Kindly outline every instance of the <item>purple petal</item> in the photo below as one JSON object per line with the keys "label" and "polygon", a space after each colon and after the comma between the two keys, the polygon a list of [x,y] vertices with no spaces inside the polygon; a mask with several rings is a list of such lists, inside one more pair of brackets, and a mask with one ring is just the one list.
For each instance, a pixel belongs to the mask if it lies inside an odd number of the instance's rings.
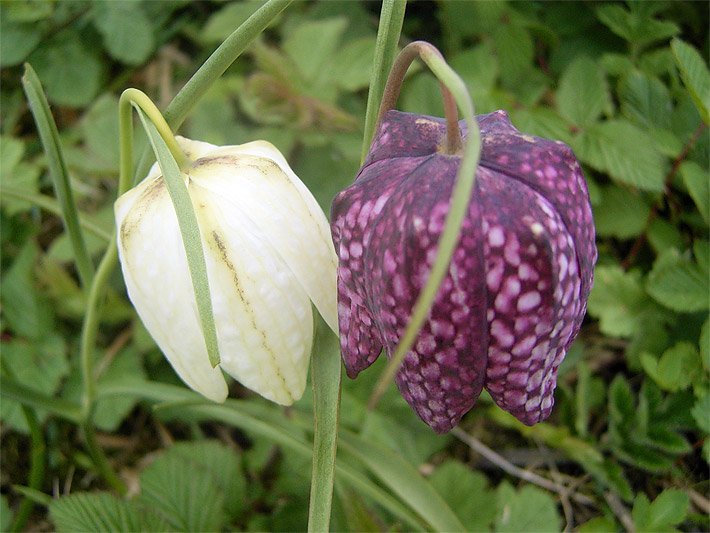
{"label": "purple petal", "polygon": [[[482,281],[484,274],[481,221],[478,205],[472,201],[462,231],[460,241],[448,272],[436,297],[430,314],[396,377],[397,384],[403,396],[425,422],[439,433],[449,431],[474,404],[483,386],[486,362],[487,326],[485,318],[486,292]],[[365,257],[368,300],[372,303],[371,309],[389,357],[393,353],[408,324],[414,304],[428,278],[437,250],[437,245],[449,208],[453,179],[459,163],[457,159],[435,154],[425,161],[402,182],[392,194],[380,214],[373,222],[373,231]]]}
{"label": "purple petal", "polygon": [[339,259],[338,274],[338,311],[341,349],[348,377],[354,378],[376,360],[382,349],[380,334],[374,323],[370,312],[371,304],[366,298],[364,284],[367,274],[363,268],[363,254],[368,245],[372,228],[372,221],[380,212],[394,189],[418,164],[417,160],[404,160],[395,169],[386,161],[372,164],[363,168],[352,186],[338,194],[334,202],[331,214],[333,239]]}
{"label": "purple petal", "polygon": [[565,353],[580,305],[580,282],[573,241],[559,215],[545,198],[525,184],[482,168],[478,175],[481,209],[484,217],[486,272],[486,284],[488,295],[489,348],[486,387],[497,404],[530,426],[548,417],[552,408],[557,369]]}

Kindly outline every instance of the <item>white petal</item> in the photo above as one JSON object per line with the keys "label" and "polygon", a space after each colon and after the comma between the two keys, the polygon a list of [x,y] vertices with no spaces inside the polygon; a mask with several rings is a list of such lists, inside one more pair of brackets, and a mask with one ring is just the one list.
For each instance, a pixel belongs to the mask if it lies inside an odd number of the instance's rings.
{"label": "white petal", "polygon": [[270,244],[283,258],[330,327],[337,332],[337,312],[336,279],[337,260],[327,219],[311,193],[295,174],[277,149],[265,141],[257,141],[238,146],[224,147],[203,154],[188,172],[191,178],[204,187],[223,197],[248,216],[263,233]]}
{"label": "white petal", "polygon": [[194,390],[217,402],[223,402],[227,395],[227,387],[220,368],[212,368],[209,362],[205,344],[199,323],[197,309],[185,254],[173,206],[162,178],[146,179],[138,186],[116,200],[115,209],[118,231],[118,249],[123,273],[129,296],[144,324],[181,379]]}
{"label": "white petal", "polygon": [[213,306],[218,333],[222,368],[241,383],[267,398],[284,405],[289,405],[301,397],[304,391],[312,342],[313,328],[310,300],[291,270],[274,250],[262,232],[243,211],[220,194],[201,187],[202,182],[191,181],[189,187],[202,233],[211,288]]}

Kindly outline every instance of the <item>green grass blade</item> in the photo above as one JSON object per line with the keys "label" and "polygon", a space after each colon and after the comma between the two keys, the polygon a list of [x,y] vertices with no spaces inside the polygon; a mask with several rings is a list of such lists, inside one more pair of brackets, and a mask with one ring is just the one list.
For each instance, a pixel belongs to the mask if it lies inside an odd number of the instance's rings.
{"label": "green grass blade", "polygon": [[[59,203],[53,198],[46,195],[34,193],[30,193],[24,190],[15,188],[10,186],[0,185],[0,201],[6,197],[18,200],[23,200],[48,212],[61,217],[62,215],[62,209]],[[89,232],[107,242],[111,240],[111,234],[97,224],[91,221],[84,216],[78,213],[79,224],[83,229]]]}
{"label": "green grass blade", "polygon": [[85,289],[89,287],[94,273],[94,267],[87,250],[79,219],[78,212],[71,188],[66,163],[60,144],[58,131],[39,79],[30,64],[25,64],[25,73],[22,78],[22,85],[35,121],[47,159],[56,194],[60,204],[63,222],[69,236],[74,255],[74,260],[82,285]]}
{"label": "green grass blade", "polygon": [[341,380],[341,360],[339,354],[330,350],[321,350],[313,355],[311,364],[314,404],[314,431],[313,458],[308,531],[328,531],[330,520],[333,491],[334,471],[336,459]]}
{"label": "green grass blade", "polygon": [[423,478],[413,466],[396,453],[381,446],[369,442],[347,431],[341,431],[340,436],[341,448],[367,466],[369,470],[432,526],[436,531],[464,531],[465,528],[449,506],[427,480]]}
{"label": "green grass blade", "polygon": [[209,358],[213,368],[219,364],[219,351],[205,258],[197,218],[182,174],[177,163],[173,157],[166,144],[156,129],[141,110],[137,108],[137,112],[143,124],[157,159],[174,206],[186,254],[201,324]]}

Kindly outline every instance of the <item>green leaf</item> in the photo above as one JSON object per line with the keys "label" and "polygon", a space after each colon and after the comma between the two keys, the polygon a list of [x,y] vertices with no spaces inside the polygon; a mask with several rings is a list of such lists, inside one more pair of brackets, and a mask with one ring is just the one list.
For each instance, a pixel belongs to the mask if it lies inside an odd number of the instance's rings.
{"label": "green leaf", "polygon": [[[2,343],[2,350],[3,365],[7,365],[11,369],[16,381],[20,384],[34,391],[53,396],[57,391],[62,381],[70,371],[66,356],[66,345],[60,336],[54,334],[41,341],[35,342],[29,342],[17,339]],[[0,416],[5,424],[24,432],[28,430],[27,422],[18,404],[5,398],[0,404]],[[44,411],[38,410],[38,416],[43,417]]]}
{"label": "green leaf", "polygon": [[249,18],[249,16],[264,2],[261,0],[249,0],[247,1],[229,3],[210,16],[200,34],[200,38],[203,42],[210,43],[223,41],[237,28]]}
{"label": "green leaf", "polygon": [[12,511],[9,506],[6,496],[3,493],[0,497],[0,531],[9,531],[13,519],[13,515]]}
{"label": "green leaf", "polygon": [[169,449],[144,470],[140,475],[141,487],[140,501],[152,507],[168,524],[170,528],[179,531],[214,531],[221,530],[224,520],[223,508],[225,495],[218,485],[213,475],[196,460],[181,453],[172,453]]}
{"label": "green leaf", "polygon": [[691,95],[696,106],[703,120],[706,124],[710,123],[710,73],[704,60],[697,50],[680,39],[674,39],[671,43],[671,48],[683,81]]}
{"label": "green leaf", "polygon": [[670,248],[681,248],[684,244],[683,236],[678,226],[662,218],[656,217],[651,223],[648,228],[646,235],[649,243],[657,254],[661,253]]}
{"label": "green leaf", "polygon": [[449,62],[451,66],[461,77],[467,85],[480,112],[480,104],[475,96],[488,92],[492,90],[499,75],[499,70],[497,61],[491,47],[487,42],[465,50],[453,56]]}
{"label": "green leaf", "polygon": [[348,24],[347,18],[342,17],[313,21],[306,21],[298,25],[285,39],[283,43],[283,48],[297,67],[307,82],[313,82],[318,76],[323,74],[323,69],[338,49],[341,38]]}
{"label": "green leaf", "polygon": [[646,287],[649,294],[660,303],[666,307],[679,312],[692,312],[706,310],[710,305],[710,281],[707,273],[697,262],[691,261],[674,249],[669,249],[660,255],[656,260],[647,280]]}
{"label": "green leaf", "polygon": [[642,130],[625,120],[613,120],[602,123],[595,124],[573,139],[572,147],[579,158],[597,170],[608,173],[616,181],[650,191],[662,191],[664,186],[664,161],[654,147],[653,140]]}
{"label": "green leaf", "polygon": [[371,81],[371,63],[375,50],[375,39],[371,37],[365,37],[356,40],[350,41],[336,53],[332,67],[332,78],[339,87],[346,91],[353,92],[363,88],[368,87]]}
{"label": "green leaf", "polygon": [[[41,170],[39,166],[21,161],[25,151],[25,142],[12,137],[0,136],[0,166],[2,173],[1,181],[3,188],[8,187],[16,191],[21,191],[30,195],[37,194],[39,190],[38,183]],[[31,206],[29,202],[2,195],[2,204],[8,215],[12,215],[18,212],[26,210]]]}
{"label": "green leaf", "polygon": [[689,161],[684,161],[679,168],[680,173],[683,178],[689,194],[695,203],[699,211],[707,223],[710,224],[710,182],[707,171],[695,162]]}
{"label": "green leaf", "polygon": [[706,372],[710,372],[710,316],[702,326],[699,341],[700,352],[702,365]]}
{"label": "green leaf", "polygon": [[92,14],[94,23],[97,29],[102,36],[105,48],[112,57],[126,64],[135,65],[143,63],[150,55],[154,48],[153,29],[151,24],[144,12],[139,1],[115,0],[109,2],[98,2],[93,4]]}
{"label": "green leaf", "polygon": [[475,472],[460,462],[452,460],[448,460],[439,466],[429,478],[432,485],[456,513],[461,521],[466,526],[468,531],[488,531],[496,515],[496,494],[488,488],[488,479],[479,472]]}
{"label": "green leaf", "polygon": [[170,447],[166,453],[173,455],[185,462],[197,464],[199,469],[203,469],[211,475],[216,485],[224,495],[224,501],[225,511],[228,517],[233,520],[239,517],[245,510],[245,505],[248,499],[246,479],[242,470],[239,457],[235,451],[216,441],[207,440],[204,441],[179,442]]}
{"label": "green leaf", "polygon": [[636,9],[629,11],[618,5],[605,4],[596,10],[598,19],[616,34],[631,43],[642,46],[676,35],[681,30],[675,23],[668,21],[662,21],[652,18],[652,12]]}
{"label": "green leaf", "polygon": [[632,517],[637,528],[637,530],[647,532],[664,532],[679,524],[685,520],[689,506],[689,498],[685,493],[677,489],[666,489],[650,504],[645,494],[639,494],[636,499],[632,511]]}
{"label": "green leaf", "polygon": [[0,67],[7,67],[19,64],[35,49],[42,39],[42,31],[36,24],[13,21],[7,16],[6,11],[8,3],[3,3],[0,7],[0,50],[2,50],[2,54],[0,54]]}
{"label": "green leaf", "polygon": [[546,492],[536,487],[528,485],[516,492],[507,482],[503,482],[498,488],[498,516],[496,520],[495,529],[496,533],[502,533],[506,532],[517,533],[525,531],[546,532],[557,532],[561,530],[561,522],[554,499]]}
{"label": "green leaf", "polygon": [[664,128],[670,128],[671,116],[673,106],[668,88],[657,78],[648,76],[640,71],[634,71],[625,77],[621,84],[619,91],[622,113],[637,124],[647,128],[655,127]]}
{"label": "green leaf", "polygon": [[689,387],[701,370],[700,357],[696,348],[692,343],[685,341],[678,343],[663,353],[659,360],[648,354],[643,354],[641,360],[643,367],[659,386],[665,390],[672,392],[685,389]]}
{"label": "green leaf", "polygon": [[691,412],[693,417],[701,430],[708,434],[710,433],[710,392],[706,392],[695,404]]}
{"label": "green leaf", "polygon": [[627,239],[635,237],[644,231],[651,209],[641,194],[633,190],[612,185],[600,188],[601,200],[593,209],[596,229],[599,236],[612,236],[621,239]]}
{"label": "green leaf", "polygon": [[634,397],[629,384],[623,376],[617,375],[613,380],[609,389],[609,395],[608,406],[611,422],[617,427],[622,427],[629,426],[636,417]]}
{"label": "green leaf", "polygon": [[606,81],[603,72],[595,60],[585,56],[580,56],[572,62],[561,76],[556,96],[557,107],[560,113],[574,124],[581,127],[587,126],[595,122],[605,110],[610,108],[610,97]]}
{"label": "green leaf", "polygon": [[448,505],[427,481],[423,479],[414,467],[398,455],[380,446],[375,445],[348,432],[342,431],[339,437],[341,447],[369,468],[369,470],[403,500],[435,529],[443,531],[463,531],[464,527]]}
{"label": "green leaf", "polygon": [[137,508],[133,503],[119,499],[108,493],[76,493],[53,500],[49,507],[51,517],[59,532],[94,531],[117,532],[142,531],[169,531],[165,523],[159,519],[150,510]]}
{"label": "green leaf", "polygon": [[531,70],[534,51],[534,45],[529,33],[522,25],[510,23],[497,23],[493,28],[493,40],[500,68],[502,82],[504,86],[511,88],[522,81],[526,73]]}
{"label": "green leaf", "polygon": [[600,328],[603,333],[615,337],[631,337],[644,326],[646,317],[657,312],[658,307],[643,289],[641,274],[637,271],[624,272],[619,266],[601,266],[596,268],[595,277],[595,283],[589,299],[589,313],[600,320]]}
{"label": "green leaf", "polygon": [[109,94],[104,94],[97,99],[83,116],[80,124],[86,150],[91,158],[95,159],[98,165],[109,173],[115,173],[119,165],[118,103],[118,99],[114,96]]}
{"label": "green leaf", "polygon": [[184,177],[167,146],[153,125],[148,120],[142,111],[137,111],[147,133],[156,156],[173,204],[178,221],[192,281],[200,321],[210,362],[214,368],[219,362],[219,350],[204,253],[197,218],[187,188]]}
{"label": "green leaf", "polygon": [[611,531],[617,531],[618,529],[617,525],[611,517],[605,516],[600,516],[587,521],[577,528],[578,533],[607,533]]}
{"label": "green leaf", "polygon": [[17,335],[37,340],[44,338],[54,330],[54,318],[51,307],[45,296],[35,288],[34,279],[34,270],[39,251],[36,244],[30,239],[22,248],[9,269],[3,276],[1,284],[0,300],[6,325]]}
{"label": "green leaf", "polygon": [[528,109],[511,110],[511,120],[516,127],[522,132],[550,139],[557,139],[569,144],[571,141],[570,129],[566,121],[555,111],[549,108],[543,107],[535,107]]}
{"label": "green leaf", "polygon": [[103,69],[95,49],[91,49],[83,43],[81,35],[77,32],[71,30],[63,32],[34,51],[30,56],[28,60],[33,66],[46,89],[48,99],[54,103],[72,107],[80,107],[89,104],[98,92],[100,86]]}

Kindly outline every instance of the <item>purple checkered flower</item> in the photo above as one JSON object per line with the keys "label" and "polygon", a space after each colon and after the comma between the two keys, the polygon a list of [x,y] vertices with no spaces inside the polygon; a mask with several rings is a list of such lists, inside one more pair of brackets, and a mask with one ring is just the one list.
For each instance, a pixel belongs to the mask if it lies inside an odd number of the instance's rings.
{"label": "purple checkered flower", "polygon": [[[563,143],[523,134],[513,127],[504,110],[477,117],[481,129],[482,151],[473,194],[453,257],[430,314],[395,378],[402,395],[422,419],[438,433],[449,431],[474,404],[484,386],[498,405],[529,426],[551,415],[557,370],[583,321],[597,255],[593,220],[584,176],[570,148]],[[446,130],[445,120],[389,110],[383,117],[366,160],[354,183],[336,197],[332,210],[332,233],[339,259],[338,282],[341,349],[348,376],[353,378],[375,361],[383,347],[390,357],[406,329],[413,307],[431,269],[448,210],[460,158],[440,151]],[[465,140],[466,130],[463,120],[460,125]]]}

